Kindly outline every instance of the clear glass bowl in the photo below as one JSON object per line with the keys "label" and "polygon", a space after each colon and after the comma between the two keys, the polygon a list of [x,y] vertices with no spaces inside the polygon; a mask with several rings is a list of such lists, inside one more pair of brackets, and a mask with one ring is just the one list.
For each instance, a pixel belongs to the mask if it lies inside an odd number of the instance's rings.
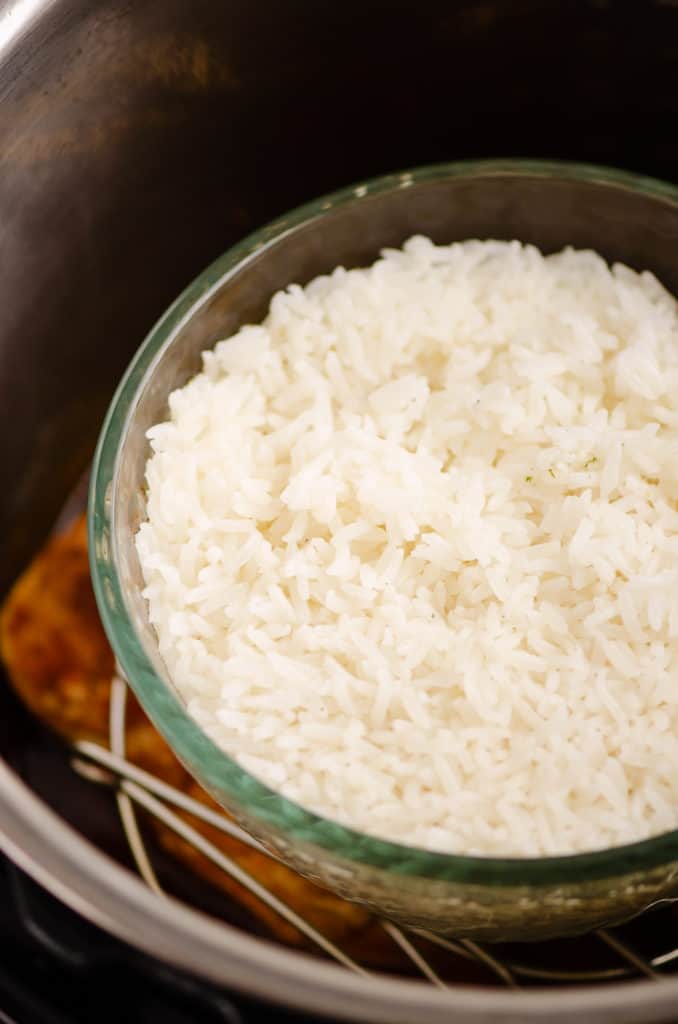
{"label": "clear glass bowl", "polygon": [[244,324],[264,317],[271,294],[292,282],[303,283],[337,265],[370,265],[384,246],[398,245],[414,233],[425,233],[440,243],[472,237],[518,238],[551,252],[568,244],[596,249],[609,259],[652,270],[673,291],[678,293],[678,188],[618,171],[578,165],[519,161],[486,161],[429,167],[366,182],[314,201],[255,233],[215,261],[181,295],[150,332],[126,372],[107,415],[96,454],[89,507],[91,566],[98,603],[107,634],[125,675],[153,722],[191,773],[246,828],[295,869],[337,893],[407,925],[486,940],[533,939],[574,933],[627,918],[659,899],[678,893],[678,830],[632,845],[585,854],[537,859],[506,859],[444,855],[372,838],[309,812],[266,787],[215,746],[187,713],[162,664],[147,613],[133,536],[144,515],[144,467],[148,452],[146,429],[165,416],[167,395],[200,369],[200,353]]}

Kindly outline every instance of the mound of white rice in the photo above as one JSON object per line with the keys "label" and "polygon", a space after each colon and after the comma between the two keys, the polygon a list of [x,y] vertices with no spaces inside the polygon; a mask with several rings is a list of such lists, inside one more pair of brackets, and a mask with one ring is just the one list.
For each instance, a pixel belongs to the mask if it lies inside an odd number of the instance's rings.
{"label": "mound of white rice", "polygon": [[204,355],[204,372],[170,396],[170,420],[149,431],[148,518],[136,536],[151,617],[169,674],[203,729],[247,770],[307,808],[371,834],[436,850],[489,854],[537,855],[597,849],[678,827],[678,305],[651,274],[608,265],[594,252],[568,250],[545,258],[531,245],[473,241],[441,248],[417,236],[364,271],[343,269],[275,296],[264,324],[245,328]]}

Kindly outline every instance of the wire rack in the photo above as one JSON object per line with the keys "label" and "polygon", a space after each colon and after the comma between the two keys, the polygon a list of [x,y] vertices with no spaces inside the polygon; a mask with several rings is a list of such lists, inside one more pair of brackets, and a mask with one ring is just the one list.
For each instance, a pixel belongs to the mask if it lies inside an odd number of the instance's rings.
{"label": "wire rack", "polygon": [[[179,809],[270,857],[275,856],[231,820],[126,759],[126,684],[119,674],[112,680],[109,723],[109,748],[85,740],[74,745],[73,768],[88,780],[114,788],[122,828],[138,871],[148,886],[161,898],[166,898],[138,824],[137,808],[154,817],[302,933],[311,945],[352,972],[368,977],[372,971],[357,962],[270,891],[175,812]],[[641,976],[656,982],[673,967],[678,968],[678,947],[663,939],[663,949],[648,953],[626,937],[626,930],[600,929],[587,939],[585,965],[569,967],[567,945],[553,941],[520,947],[520,954],[510,947],[488,947],[470,940],[452,940],[421,931],[407,931],[386,920],[379,923],[421,980],[443,989],[450,985],[445,968],[447,959],[458,966],[452,973],[458,978],[460,964],[471,961],[487,982],[512,988],[532,984],[562,985],[606,982]],[[671,913],[672,900],[661,900],[661,913]]]}

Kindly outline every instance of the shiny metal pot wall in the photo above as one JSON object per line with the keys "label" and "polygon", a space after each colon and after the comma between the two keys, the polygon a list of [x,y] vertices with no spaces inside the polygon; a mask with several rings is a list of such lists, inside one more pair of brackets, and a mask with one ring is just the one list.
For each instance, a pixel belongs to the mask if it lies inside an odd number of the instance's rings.
{"label": "shiny metal pot wall", "polygon": [[[70,487],[89,460],[100,419],[119,375],[144,334],[175,294],[209,261],[250,230],[298,203],[343,184],[401,167],[485,154],[557,156],[620,165],[678,180],[674,51],[678,9],[667,3],[586,2],[564,5],[544,0],[403,3],[348,0],[335,6],[291,0],[283,4],[168,0],[0,0],[0,377],[2,584],[3,590],[39,543]],[[670,1018],[678,993],[678,983],[610,985],[599,989],[512,994],[474,988],[437,992],[412,982],[352,978],[339,969],[269,945],[169,901],[160,903],[134,879],[52,814],[11,770],[23,754],[19,712],[0,688],[0,829],[3,847],[66,901],[114,932],[202,975],[347,1019],[403,1021],[491,1020],[656,1020]]]}
{"label": "shiny metal pot wall", "polygon": [[312,197],[370,176],[428,163],[485,156],[561,157],[625,167],[672,180],[678,177],[678,141],[671,129],[678,106],[674,46],[678,9],[665,2],[518,0],[420,0],[347,0],[330,6],[299,0],[279,4],[208,0],[0,0],[0,418],[13,439],[0,465],[3,498],[0,531],[5,541],[0,590],[15,575],[86,461],[113,386],[140,340],[171,299],[202,267],[251,230]]}

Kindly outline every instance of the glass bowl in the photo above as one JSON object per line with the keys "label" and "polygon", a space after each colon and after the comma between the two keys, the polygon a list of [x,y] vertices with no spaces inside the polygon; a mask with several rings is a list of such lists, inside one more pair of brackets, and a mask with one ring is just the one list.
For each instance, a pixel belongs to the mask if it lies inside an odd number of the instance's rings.
{"label": "glass bowl", "polygon": [[89,508],[91,568],[101,617],[119,664],[150,718],[194,777],[243,826],[297,871],[343,896],[407,926],[484,940],[535,939],[570,934],[626,919],[660,899],[678,894],[678,830],[630,845],[584,854],[534,859],[503,859],[435,853],[373,838],[311,813],[266,787],[220,750],[188,715],[163,666],[141,593],[143,584],[132,536],[145,515],[144,470],[149,450],[145,435],[148,427],[165,417],[168,394],[200,369],[200,353],[245,324],[262,320],[272,294],[293,282],[302,284],[340,264],[350,267],[371,264],[384,246],[398,246],[413,233],[424,233],[440,244],[473,237],[523,240],[550,252],[568,245],[593,248],[609,259],[652,270],[671,291],[678,294],[678,188],[619,171],[571,164],[518,161],[485,161],[428,167],[368,181],[314,201],[258,231],[220,257],[187,288],[152,329],[127,370],[106,416],[95,458]]}

